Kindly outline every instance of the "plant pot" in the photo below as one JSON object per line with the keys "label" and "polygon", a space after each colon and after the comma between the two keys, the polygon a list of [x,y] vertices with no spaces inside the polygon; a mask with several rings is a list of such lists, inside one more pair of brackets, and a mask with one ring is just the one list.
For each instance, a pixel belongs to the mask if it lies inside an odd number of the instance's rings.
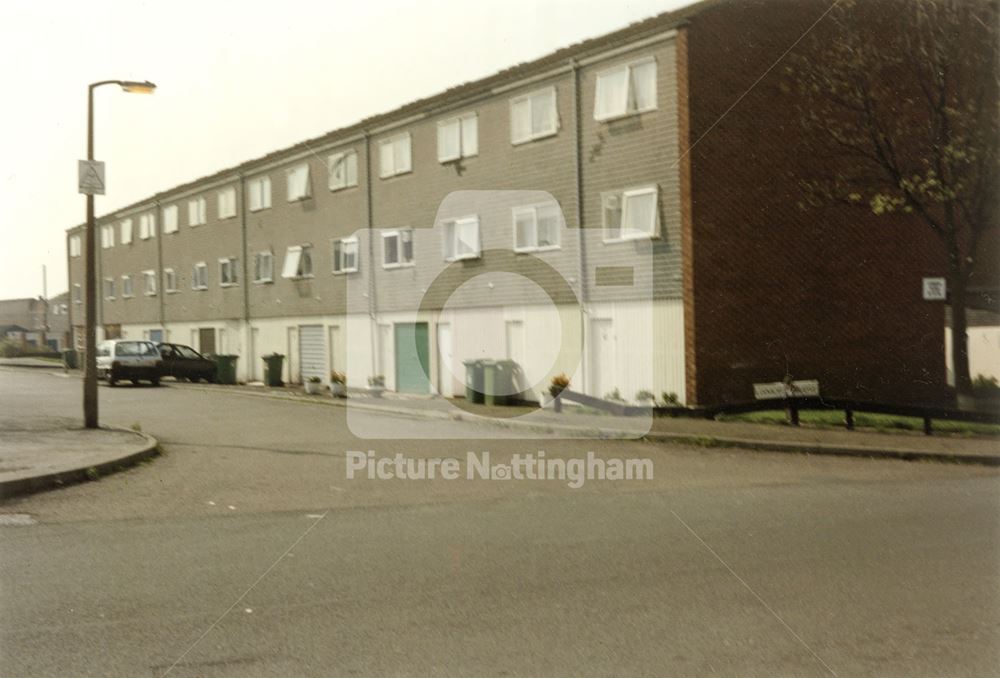
{"label": "plant pot", "polygon": [[381,398],[383,393],[387,389],[383,386],[378,385],[374,386],[370,386],[368,389],[369,394],[373,397],[377,398]]}
{"label": "plant pot", "polygon": [[346,384],[338,382],[329,382],[329,389],[333,397],[346,397]]}
{"label": "plant pot", "polygon": [[319,382],[310,382],[306,381],[304,385],[305,391],[307,394],[314,395],[321,393],[322,389],[322,384]]}

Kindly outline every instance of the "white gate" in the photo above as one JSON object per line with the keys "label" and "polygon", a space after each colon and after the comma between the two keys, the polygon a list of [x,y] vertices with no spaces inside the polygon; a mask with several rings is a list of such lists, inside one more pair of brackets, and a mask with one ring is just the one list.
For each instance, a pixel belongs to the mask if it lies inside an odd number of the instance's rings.
{"label": "white gate", "polygon": [[326,352],[323,325],[304,325],[299,327],[299,349],[300,371],[303,382],[307,381],[310,377],[318,377],[325,382],[329,376],[326,370]]}

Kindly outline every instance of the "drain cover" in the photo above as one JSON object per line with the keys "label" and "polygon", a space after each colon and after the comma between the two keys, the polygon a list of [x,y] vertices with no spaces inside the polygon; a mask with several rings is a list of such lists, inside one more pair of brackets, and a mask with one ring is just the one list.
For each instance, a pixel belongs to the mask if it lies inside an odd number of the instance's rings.
{"label": "drain cover", "polygon": [[0,526],[26,526],[36,524],[37,522],[31,515],[16,513],[14,514],[0,514]]}

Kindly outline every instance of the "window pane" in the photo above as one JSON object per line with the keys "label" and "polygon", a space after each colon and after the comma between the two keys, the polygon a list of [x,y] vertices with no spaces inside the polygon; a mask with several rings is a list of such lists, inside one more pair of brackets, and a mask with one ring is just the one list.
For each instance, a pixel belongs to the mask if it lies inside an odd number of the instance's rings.
{"label": "window pane", "polygon": [[515,213],[515,244],[516,248],[521,249],[530,248],[535,246],[535,233],[534,214],[533,210],[521,210]]}
{"label": "window pane", "polygon": [[456,223],[456,256],[460,257],[465,256],[478,255],[479,251],[479,242],[478,221],[469,220],[465,220]]}
{"label": "window pane", "polygon": [[461,124],[461,139],[462,155],[466,157],[478,155],[478,120],[476,115],[471,115],[462,119]]}
{"label": "window pane", "polygon": [[332,259],[333,265],[332,270],[335,272],[342,272],[342,257],[343,245],[341,240],[334,240],[332,244]]}
{"label": "window pane", "polygon": [[625,114],[628,102],[629,69],[625,67],[599,75],[597,81],[595,107],[595,118],[600,120]]}
{"label": "window pane", "polygon": [[380,146],[380,176],[384,178],[390,176],[395,173],[394,164],[393,144],[390,142],[383,142]]}
{"label": "window pane", "polygon": [[346,168],[345,157],[343,153],[339,153],[330,156],[328,160],[330,176],[329,181],[329,187],[332,189],[341,188],[346,185]]}
{"label": "window pane", "polygon": [[358,251],[358,242],[355,240],[343,242],[343,267],[345,271],[356,271],[358,267],[357,255]]}
{"label": "window pane", "polygon": [[401,173],[410,171],[411,167],[410,146],[410,139],[408,135],[397,140],[394,144],[394,165],[396,173]]}
{"label": "window pane", "polygon": [[553,205],[549,205],[538,208],[537,213],[537,243],[538,247],[545,247],[558,245],[560,216],[558,207]]}
{"label": "window pane", "polygon": [[305,276],[312,275],[312,269],[311,248],[307,248],[303,247],[300,264],[300,275]]}
{"label": "window pane", "polygon": [[635,195],[626,195],[623,213],[623,235],[653,235],[655,225],[656,193],[651,192]]}
{"label": "window pane", "polygon": [[399,263],[399,245],[398,236],[394,235],[383,238],[384,254],[384,262],[386,265],[390,265]]}
{"label": "window pane", "polygon": [[610,240],[621,238],[621,199],[619,195],[609,195],[603,197],[604,238]]}
{"label": "window pane", "polygon": [[412,231],[406,230],[407,231],[402,231],[400,237],[402,245],[402,262],[409,263],[413,261],[413,250]]}
{"label": "window pane", "polygon": [[438,157],[441,162],[457,159],[461,153],[461,134],[460,123],[457,119],[446,123],[439,124],[438,129]]}
{"label": "window pane", "polygon": [[261,207],[261,199],[260,182],[255,180],[249,183],[249,206],[250,210],[259,210]]}
{"label": "window pane", "polygon": [[267,208],[271,207],[271,181],[269,176],[264,176],[261,181],[261,204],[263,208]]}
{"label": "window pane", "polygon": [[357,153],[351,152],[346,157],[346,167],[345,171],[346,175],[346,186],[354,186],[358,184],[357,169]]}
{"label": "window pane", "polygon": [[648,61],[633,66],[631,70],[631,94],[630,109],[638,111],[647,110],[656,107],[656,61]]}
{"label": "window pane", "polygon": [[511,133],[513,142],[518,142],[526,140],[531,136],[531,105],[529,100],[525,98],[512,103],[511,110]]}
{"label": "window pane", "polygon": [[301,252],[302,251],[300,247],[290,247],[287,251],[282,274],[282,278],[293,278],[298,275]]}
{"label": "window pane", "polygon": [[538,135],[548,133],[555,130],[555,104],[554,93],[551,89],[545,92],[537,93],[531,97],[532,135]]}

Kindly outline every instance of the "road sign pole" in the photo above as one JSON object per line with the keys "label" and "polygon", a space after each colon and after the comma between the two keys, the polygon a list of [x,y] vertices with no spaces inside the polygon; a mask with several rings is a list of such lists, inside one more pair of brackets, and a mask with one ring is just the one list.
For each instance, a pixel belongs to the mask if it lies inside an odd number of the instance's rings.
{"label": "road sign pole", "polygon": [[[85,260],[85,350],[83,396],[84,426],[92,429],[98,427],[98,403],[96,357],[96,249],[95,236],[94,197],[93,193],[87,193],[86,199]],[[87,160],[92,162],[94,158],[93,97],[94,86],[90,85],[88,92]]]}

